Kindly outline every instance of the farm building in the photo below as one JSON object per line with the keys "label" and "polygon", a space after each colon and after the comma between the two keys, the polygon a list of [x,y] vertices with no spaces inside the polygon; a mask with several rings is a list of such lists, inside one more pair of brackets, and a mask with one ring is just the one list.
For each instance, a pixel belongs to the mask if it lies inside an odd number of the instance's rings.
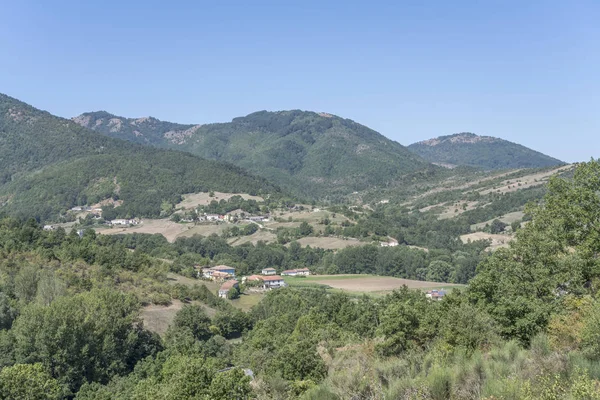
{"label": "farm building", "polygon": [[283,287],[287,286],[282,277],[277,275],[264,276],[258,275],[253,275],[243,279],[246,281],[253,282],[261,282],[263,283],[262,287],[265,289],[271,289],[276,288]]}
{"label": "farm building", "polygon": [[282,272],[281,275],[288,276],[306,276],[310,275],[310,270],[307,268],[301,268],[303,269],[299,269],[287,270]]}
{"label": "farm building", "polygon": [[426,293],[426,297],[429,299],[437,301],[442,300],[446,293],[444,290],[431,290]]}
{"label": "farm building", "polygon": [[216,222],[224,220],[224,216],[223,215],[213,214],[207,214],[206,216],[205,214],[206,221],[212,222]]}
{"label": "farm building", "polygon": [[261,275],[275,275],[276,273],[276,269],[274,268],[264,268],[261,273],[263,274]]}
{"label": "farm building", "polygon": [[263,275],[262,280],[264,283],[264,288],[267,289],[278,288],[287,286],[286,285],[286,284],[281,276],[275,275],[271,275],[273,276],[264,276]]}
{"label": "farm building", "polygon": [[395,240],[391,240],[387,242],[382,242],[380,243],[381,247],[393,247],[398,246],[399,243]]}
{"label": "farm building", "polygon": [[138,221],[134,219],[117,219],[109,221],[108,220],[108,224],[115,226],[115,225],[119,225],[123,226],[128,225],[137,225],[138,223]]}
{"label": "farm building", "polygon": [[209,278],[214,280],[217,279],[226,279],[229,277],[235,276],[235,268],[223,265],[219,265],[214,267],[202,269],[202,274],[205,278]]}
{"label": "farm building", "polygon": [[236,288],[237,290],[238,286],[238,281],[234,280],[229,280],[224,283],[223,283],[218,292],[219,297],[223,298],[227,298],[228,295],[231,289]]}

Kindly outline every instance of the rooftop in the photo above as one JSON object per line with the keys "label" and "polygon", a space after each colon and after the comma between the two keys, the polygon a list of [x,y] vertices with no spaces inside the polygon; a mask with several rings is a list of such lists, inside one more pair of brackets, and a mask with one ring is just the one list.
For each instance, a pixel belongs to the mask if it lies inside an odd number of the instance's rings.
{"label": "rooftop", "polygon": [[231,280],[224,282],[220,289],[221,290],[228,290],[238,284],[238,281],[236,280]]}
{"label": "rooftop", "polygon": [[263,276],[260,278],[264,281],[273,281],[282,280],[284,279],[280,276],[276,275],[271,275],[273,276]]}

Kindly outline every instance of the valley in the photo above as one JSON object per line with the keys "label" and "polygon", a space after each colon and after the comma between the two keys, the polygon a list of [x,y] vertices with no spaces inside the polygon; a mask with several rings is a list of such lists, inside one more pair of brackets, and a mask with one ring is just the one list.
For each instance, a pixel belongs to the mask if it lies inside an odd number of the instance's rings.
{"label": "valley", "polygon": [[[407,357],[428,358],[441,348],[450,364],[430,361],[455,389],[463,384],[452,369],[462,370],[462,354],[492,354],[518,351],[525,365],[548,362],[555,357],[574,357],[571,365],[596,365],[593,343],[595,266],[598,162],[566,164],[502,140],[461,134],[424,143],[435,148],[436,166],[361,124],[328,114],[296,111],[254,113],[225,124],[183,126],[149,118],[125,119],[98,112],[68,122],[6,96],[0,98],[0,177],[0,347],[6,350],[0,358],[0,373],[38,360],[56,386],[89,398],[133,398],[150,387],[175,393],[181,385],[149,384],[136,371],[148,362],[161,369],[193,364],[215,383],[225,374],[249,370],[257,376],[253,384],[231,375],[248,393],[262,390],[286,400],[341,399],[354,370],[339,365],[358,365],[371,393],[409,393],[419,381],[427,399],[434,399],[433,372],[406,372],[408,389],[385,388],[379,365],[405,365]],[[546,385],[529,379],[528,370],[513,366],[518,378],[523,385]],[[492,151],[499,159],[465,161],[465,149],[477,156]],[[86,378],[78,371],[84,364],[104,378]],[[411,361],[414,371],[428,370],[418,361]],[[571,379],[592,379],[584,372]],[[488,387],[485,392],[494,395],[502,392]],[[122,365],[116,373],[107,365]],[[399,386],[396,374],[388,377]],[[70,347],[61,347],[66,336]]]}

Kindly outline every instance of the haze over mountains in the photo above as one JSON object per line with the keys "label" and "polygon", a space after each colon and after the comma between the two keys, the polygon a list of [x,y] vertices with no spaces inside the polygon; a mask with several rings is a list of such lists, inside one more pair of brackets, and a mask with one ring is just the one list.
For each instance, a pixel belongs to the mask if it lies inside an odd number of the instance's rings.
{"label": "haze over mountains", "polygon": [[407,148],[430,162],[457,165],[462,165],[482,168],[487,170],[502,169],[546,167],[565,164],[561,161],[521,145],[498,138],[487,136],[481,136],[471,133],[459,133],[451,135],[442,136],[412,144]]}

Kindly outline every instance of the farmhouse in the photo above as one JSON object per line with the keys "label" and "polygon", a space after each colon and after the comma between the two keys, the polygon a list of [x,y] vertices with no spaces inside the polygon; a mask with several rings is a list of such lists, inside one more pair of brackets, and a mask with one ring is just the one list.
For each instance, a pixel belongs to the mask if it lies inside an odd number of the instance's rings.
{"label": "farmhouse", "polygon": [[251,216],[247,219],[253,222],[267,222],[269,221],[268,216]]}
{"label": "farmhouse", "polygon": [[224,219],[224,217],[223,215],[213,214],[207,214],[205,215],[206,221],[212,222],[216,222],[220,221]]}
{"label": "farmhouse", "polygon": [[218,292],[219,297],[223,298],[227,298],[228,295],[231,289],[236,288],[236,290],[239,286],[238,285],[238,281],[234,280],[230,280],[223,283]]}
{"label": "farmhouse", "polygon": [[138,223],[138,221],[134,219],[116,219],[114,220],[108,221],[108,224],[115,226],[116,225],[124,226],[129,225],[137,225]]}
{"label": "farmhouse", "polygon": [[264,288],[267,289],[278,288],[287,286],[286,285],[286,284],[281,276],[275,275],[271,275],[273,276],[264,276],[263,275],[262,280],[264,283]]}
{"label": "farmhouse", "polygon": [[223,280],[235,276],[235,268],[224,265],[220,265],[210,268],[205,268],[202,270],[202,274],[205,278],[209,278],[215,280]]}
{"label": "farmhouse", "polygon": [[264,268],[261,273],[263,274],[261,275],[275,275],[276,273],[276,269],[274,268]]}
{"label": "farmhouse", "polygon": [[52,225],[44,225],[43,228],[44,231],[52,231],[56,229],[56,227]]}
{"label": "farmhouse", "polygon": [[310,275],[310,270],[307,268],[301,268],[303,269],[299,269],[287,270],[282,272],[281,275],[288,276],[306,276]]}
{"label": "farmhouse", "polygon": [[282,277],[277,275],[264,276],[258,275],[252,275],[244,279],[245,281],[254,282],[261,282],[263,283],[262,287],[265,289],[271,289],[276,288],[283,287],[287,286]]}
{"label": "farmhouse", "polygon": [[393,239],[386,242],[382,242],[380,243],[381,247],[393,247],[398,246],[399,242]]}
{"label": "farmhouse", "polygon": [[426,293],[426,297],[429,299],[436,301],[442,300],[446,293],[444,290],[431,290]]}

